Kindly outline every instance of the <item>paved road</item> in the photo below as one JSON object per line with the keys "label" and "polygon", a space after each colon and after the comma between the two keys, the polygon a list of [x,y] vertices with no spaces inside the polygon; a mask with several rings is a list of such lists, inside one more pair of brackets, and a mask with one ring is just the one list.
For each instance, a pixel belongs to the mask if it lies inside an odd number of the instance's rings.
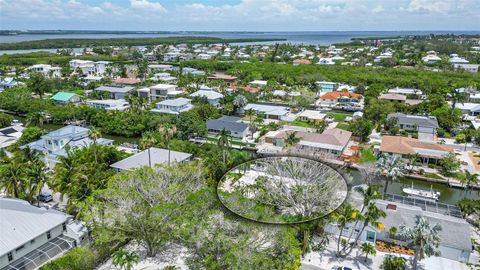
{"label": "paved road", "polygon": [[300,269],[303,270],[325,270],[325,269],[312,265],[307,264],[303,263],[302,262]]}

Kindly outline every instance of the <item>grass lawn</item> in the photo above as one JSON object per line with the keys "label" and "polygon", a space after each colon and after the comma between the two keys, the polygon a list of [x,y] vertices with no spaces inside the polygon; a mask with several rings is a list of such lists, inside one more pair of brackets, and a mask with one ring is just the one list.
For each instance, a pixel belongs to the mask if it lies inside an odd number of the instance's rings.
{"label": "grass lawn", "polygon": [[303,127],[308,128],[313,128],[313,126],[309,123],[304,121],[298,120],[300,119],[296,119],[290,123],[290,125],[295,126]]}
{"label": "grass lawn", "polygon": [[349,128],[348,124],[342,123],[338,123],[340,124],[337,124],[336,128],[341,129],[348,131],[348,126]]}
{"label": "grass lawn", "polygon": [[332,112],[328,112],[327,114],[327,118],[328,116],[332,116],[335,122],[343,122],[346,118],[346,117],[354,115],[352,113],[348,113]]}
{"label": "grass lawn", "polygon": [[376,160],[376,158],[371,148],[366,148],[361,150],[360,151],[360,158],[359,162],[362,163],[375,162]]}

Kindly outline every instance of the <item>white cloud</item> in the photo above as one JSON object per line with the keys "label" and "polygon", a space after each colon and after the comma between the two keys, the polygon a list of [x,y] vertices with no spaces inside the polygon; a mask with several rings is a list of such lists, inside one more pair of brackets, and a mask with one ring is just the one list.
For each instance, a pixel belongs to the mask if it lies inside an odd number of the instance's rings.
{"label": "white cloud", "polygon": [[158,12],[165,12],[167,11],[160,3],[156,2],[151,2],[147,0],[130,0],[130,4],[133,9],[145,11]]}

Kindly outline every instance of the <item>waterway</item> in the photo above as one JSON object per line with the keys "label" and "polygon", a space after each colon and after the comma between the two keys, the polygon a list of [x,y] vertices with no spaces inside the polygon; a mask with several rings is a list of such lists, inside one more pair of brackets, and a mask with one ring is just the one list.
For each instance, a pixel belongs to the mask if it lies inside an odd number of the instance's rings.
{"label": "waterway", "polygon": [[[285,41],[238,43],[239,45],[256,44],[289,43],[295,44],[318,45],[328,45],[338,43],[350,42],[352,38],[381,37],[389,37],[419,35],[438,34],[459,34],[475,35],[480,34],[480,31],[301,31],[297,32],[177,32],[152,34],[150,33],[124,33],[114,34],[110,33],[106,34],[100,33],[81,34],[77,33],[67,34],[29,34],[7,35],[0,35],[0,43],[13,43],[25,41],[52,39],[82,39],[86,38],[91,39],[118,38],[141,38],[191,36],[195,36],[214,37],[228,39],[258,38],[271,39],[285,39]],[[0,50],[0,54],[8,54],[25,53],[39,51],[44,51],[55,52],[57,49],[36,49],[34,50]]]}

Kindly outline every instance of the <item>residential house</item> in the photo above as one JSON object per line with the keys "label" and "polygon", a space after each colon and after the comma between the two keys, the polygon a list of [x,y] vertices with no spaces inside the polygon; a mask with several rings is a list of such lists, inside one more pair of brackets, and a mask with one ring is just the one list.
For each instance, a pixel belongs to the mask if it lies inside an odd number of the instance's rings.
{"label": "residential house", "polygon": [[27,70],[43,74],[46,77],[50,77],[57,78],[61,77],[61,68],[59,67],[54,67],[50,65],[46,64],[37,64],[27,68]]}
{"label": "residential house", "polygon": [[159,72],[169,71],[173,70],[173,66],[172,65],[158,64],[151,64],[149,65],[148,66],[149,72]]}
{"label": "residential house", "polygon": [[70,61],[69,62],[70,68],[75,72],[78,74],[83,75],[95,75],[95,65],[93,61],[87,60],[74,59]]}
{"label": "residential house", "polygon": [[172,77],[169,73],[163,72],[162,73],[158,73],[154,74],[153,78],[150,78],[151,80],[156,81],[162,81],[169,84],[174,84],[177,82],[177,78],[173,76]]}
{"label": "residential house", "polygon": [[249,103],[244,107],[244,111],[250,110],[250,109],[256,112],[257,113],[261,113],[265,115],[265,118],[269,119],[280,120],[288,114],[290,110],[290,108],[286,106],[278,105],[261,104]]}
{"label": "residential house", "polygon": [[123,111],[129,108],[129,103],[123,99],[106,99],[104,100],[89,100],[85,102],[90,106],[90,107],[98,109],[111,110]]}
{"label": "residential house", "polygon": [[178,114],[182,112],[188,111],[194,107],[191,103],[191,99],[183,98],[178,98],[174,99],[169,99],[156,103],[156,108],[150,111],[160,113],[174,114]]}
{"label": "residential house", "polygon": [[[440,241],[438,249],[440,257],[465,263],[470,261],[472,249],[471,239],[472,229],[467,221],[459,217],[443,214],[436,211],[435,204],[431,207],[425,208],[421,206],[423,205],[420,200],[417,205],[406,204],[384,200],[377,200],[375,203],[378,208],[386,213],[386,217],[378,219],[380,224],[384,225],[380,228],[375,225],[368,225],[358,237],[359,241],[375,244],[377,240],[397,243],[401,245],[406,245],[405,239],[398,236],[391,236],[389,233],[390,228],[394,227],[398,229],[400,226],[413,227],[417,216],[425,218],[432,226],[437,224],[441,226],[441,230],[438,234]],[[341,234],[346,237],[351,235],[355,238],[362,229],[359,223],[356,228],[354,223],[349,223]],[[326,226],[326,231],[331,234],[340,235],[339,227],[334,224],[330,224]]]}
{"label": "residential house", "polygon": [[167,84],[158,84],[147,88],[142,88],[137,90],[138,93],[140,97],[148,98],[149,100],[153,101],[161,99],[168,99],[173,98],[183,93],[183,91],[179,90],[178,91],[177,85]]}
{"label": "residential house", "polygon": [[8,89],[12,88],[20,84],[20,83],[16,81],[13,77],[6,77],[0,80],[0,92],[5,90]]}
{"label": "residential house", "polygon": [[418,89],[410,88],[403,88],[397,87],[395,88],[389,89],[388,92],[390,94],[399,94],[404,95],[408,97],[423,98],[425,98],[422,91]]}
{"label": "residential house", "polygon": [[465,64],[458,63],[454,64],[454,69],[458,71],[466,71],[472,73],[478,73],[480,65],[476,64]]}
{"label": "residential house", "polygon": [[307,59],[296,59],[292,61],[292,64],[295,65],[310,65],[311,63],[311,61]]}
{"label": "residential house", "polygon": [[18,141],[21,137],[25,128],[21,125],[13,125],[8,127],[2,128],[0,130],[0,149],[4,149],[10,146]]}
{"label": "residential house", "polygon": [[200,90],[188,95],[191,97],[205,97],[211,105],[215,106],[219,106],[220,104],[220,100],[224,97],[223,94],[217,92],[213,90]]}
{"label": "residential house", "polygon": [[230,136],[243,139],[248,135],[249,129],[249,125],[242,122],[240,117],[224,116],[218,119],[211,119],[207,120],[207,128],[209,133],[213,134],[217,134],[224,129],[230,132]]}
{"label": "residential house", "polygon": [[182,69],[182,74],[186,75],[187,74],[202,76],[206,74],[205,72],[194,68],[186,67]]}
{"label": "residential house", "polygon": [[422,58],[422,61],[428,64],[430,64],[438,62],[442,60],[439,56],[436,55],[436,53],[434,54],[429,54],[426,56]]}
{"label": "residential house", "polygon": [[335,63],[333,59],[331,58],[320,58],[317,64],[322,65],[335,65]]}
{"label": "residential house", "polygon": [[11,270],[17,269],[30,270],[37,269],[50,260],[79,245],[87,244],[88,240],[88,232],[86,226],[82,222],[74,220],[71,216],[52,208],[48,209],[36,207],[31,205],[26,201],[12,198],[0,198],[0,269]]}
{"label": "residential house", "polygon": [[385,100],[398,103],[405,103],[407,99],[407,96],[402,94],[392,93],[384,93],[386,94],[381,94],[378,98],[378,100]]}
{"label": "residential house", "polygon": [[274,146],[282,148],[286,146],[285,141],[289,134],[294,133],[296,137],[300,138],[300,141],[294,146],[296,150],[303,153],[320,154],[327,154],[336,157],[340,157],[347,147],[351,139],[352,133],[341,129],[334,128],[325,130],[323,133],[316,133],[300,131],[290,130],[289,129],[269,132],[265,135],[264,140],[265,144],[271,144]]}
{"label": "residential house", "polygon": [[450,56],[449,63],[453,65],[458,64],[468,64],[469,62],[469,61],[461,57],[460,57],[456,54],[451,54]]}
{"label": "residential house", "polygon": [[398,136],[383,136],[382,139],[379,151],[382,153],[395,155],[403,158],[407,158],[413,154],[419,154],[423,163],[433,163],[437,164],[439,160],[440,160],[447,155],[454,152],[453,148],[445,145],[438,144],[431,142],[420,141],[420,140],[413,138]]}
{"label": "residential house", "polygon": [[362,95],[354,93],[334,91],[335,92],[330,92],[322,94],[317,101],[317,105],[321,107],[336,108],[351,111],[358,111],[363,109],[364,104]]}
{"label": "residential house", "polygon": [[184,163],[188,162],[192,160],[192,154],[181,152],[174,151],[166,149],[152,147],[142,151],[124,159],[110,165],[113,168],[119,171],[128,171],[138,169],[146,166],[153,167],[157,165],[167,165],[177,163]]}
{"label": "residential house", "polygon": [[243,90],[243,91],[255,93],[258,92],[258,88],[253,87],[241,86],[229,86],[227,89],[227,91],[234,91]]}
{"label": "residential house", "polygon": [[[39,152],[44,154],[44,159],[49,168],[53,168],[58,161],[58,156],[67,156],[66,148],[68,144],[70,149],[81,148],[91,145],[94,142],[88,137],[89,129],[83,127],[68,125],[44,135],[38,140],[21,147],[23,148],[28,147]],[[100,138],[95,142],[100,145],[112,145],[113,140],[102,138]]]}
{"label": "residential house", "polygon": [[221,81],[225,82],[228,85],[232,85],[236,83],[237,77],[229,75],[223,74],[215,74],[208,77],[207,78],[208,80]]}
{"label": "residential house", "polygon": [[76,104],[80,103],[81,99],[79,95],[74,93],[66,92],[58,92],[50,98],[57,104],[63,105],[68,104]]}
{"label": "residential house", "polygon": [[163,57],[164,62],[174,62],[178,61],[183,54],[184,53],[176,52],[168,52],[164,54]]}
{"label": "residential house", "polygon": [[476,116],[480,115],[480,104],[478,103],[456,103],[456,108],[461,110],[465,115],[474,116]]}
{"label": "residential house", "polygon": [[134,87],[128,86],[101,86],[97,88],[96,87],[95,91],[106,92],[110,94],[110,98],[113,99],[125,99],[126,96],[130,94],[128,93],[135,88]]}
{"label": "residential house", "polygon": [[436,138],[437,130],[439,127],[436,117],[432,116],[426,116],[408,115],[401,113],[392,113],[387,116],[387,119],[391,119],[393,118],[397,119],[397,125],[401,130],[412,131],[418,131],[418,138],[421,140],[433,141]]}
{"label": "residential house", "polygon": [[326,116],[326,114],[319,111],[309,110],[305,110],[300,113],[297,116],[300,120],[305,121],[318,122],[324,120],[324,119]]}

